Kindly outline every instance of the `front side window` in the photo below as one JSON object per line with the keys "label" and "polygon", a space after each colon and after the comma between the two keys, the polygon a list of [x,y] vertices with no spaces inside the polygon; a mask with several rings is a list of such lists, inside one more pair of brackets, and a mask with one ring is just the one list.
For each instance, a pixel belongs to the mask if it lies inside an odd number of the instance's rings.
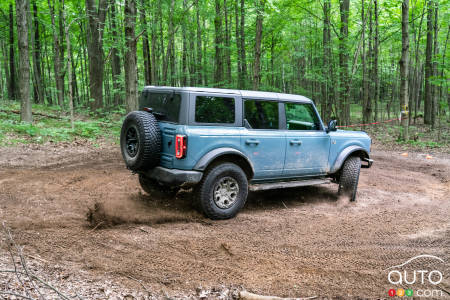
{"label": "front side window", "polygon": [[248,124],[250,128],[255,129],[278,129],[279,125],[278,121],[279,119],[278,107],[278,103],[273,101],[262,101],[246,99],[244,101],[244,117]]}
{"label": "front side window", "polygon": [[215,123],[230,124],[235,123],[235,99],[231,97],[200,96],[196,96],[195,113],[195,122],[200,123]]}
{"label": "front side window", "polygon": [[319,119],[312,105],[305,103],[285,103],[286,123],[286,128],[289,130],[320,130],[321,127]]}

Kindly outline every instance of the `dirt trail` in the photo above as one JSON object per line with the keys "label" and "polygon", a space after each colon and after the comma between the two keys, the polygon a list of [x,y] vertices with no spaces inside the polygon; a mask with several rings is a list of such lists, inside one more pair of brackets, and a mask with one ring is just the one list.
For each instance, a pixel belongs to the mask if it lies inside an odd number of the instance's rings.
{"label": "dirt trail", "polygon": [[[91,150],[80,146],[45,149],[7,148],[0,149],[0,219],[10,226],[18,244],[23,245],[31,264],[46,274],[65,274],[59,285],[82,290],[91,287],[87,294],[95,292],[99,298],[108,298],[108,293],[98,283],[106,282],[118,289],[143,290],[142,284],[156,295],[195,295],[198,287],[241,287],[256,293],[295,297],[317,296],[324,297],[344,297],[359,296],[364,298],[387,297],[388,288],[396,287],[388,283],[385,269],[420,254],[432,254],[450,262],[450,159],[443,154],[427,161],[419,152],[403,158],[399,152],[373,151],[374,168],[362,170],[356,203],[347,203],[336,197],[337,185],[329,185],[268,192],[252,193],[243,211],[234,220],[210,221],[198,213],[192,205],[190,193],[179,194],[176,199],[156,198],[145,194],[138,186],[137,177],[126,170],[115,147]],[[99,202],[109,223],[109,228],[92,230],[86,219],[87,210]],[[0,265],[8,264],[6,248],[0,243]],[[442,271],[447,274],[441,286],[450,290],[448,263]]]}

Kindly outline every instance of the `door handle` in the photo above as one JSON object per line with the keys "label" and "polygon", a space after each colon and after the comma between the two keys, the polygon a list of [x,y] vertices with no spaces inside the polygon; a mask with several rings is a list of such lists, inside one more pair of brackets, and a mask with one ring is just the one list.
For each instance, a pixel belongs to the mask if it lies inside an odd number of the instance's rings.
{"label": "door handle", "polygon": [[300,140],[290,140],[290,144],[293,145],[301,145],[302,143],[302,141]]}
{"label": "door handle", "polygon": [[249,144],[253,144],[257,145],[261,142],[259,140],[253,139],[248,139],[244,142],[249,145]]}

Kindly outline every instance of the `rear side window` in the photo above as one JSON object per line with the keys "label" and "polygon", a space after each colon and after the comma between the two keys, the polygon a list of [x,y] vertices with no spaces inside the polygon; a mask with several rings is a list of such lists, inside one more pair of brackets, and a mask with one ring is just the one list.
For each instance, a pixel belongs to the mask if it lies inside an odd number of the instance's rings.
{"label": "rear side window", "polygon": [[235,123],[235,99],[230,97],[199,96],[196,97],[195,112],[195,122],[200,123],[226,123],[230,124]]}
{"label": "rear side window", "polygon": [[318,117],[312,105],[303,103],[285,103],[286,121],[286,128],[289,130],[320,130],[320,122]]}
{"label": "rear side window", "polygon": [[139,109],[143,109],[145,107],[152,108],[153,113],[158,120],[171,122],[178,123],[179,119],[181,100],[181,95],[170,92],[149,92],[144,91],[139,101]]}
{"label": "rear side window", "polygon": [[270,101],[262,101],[246,99],[244,101],[244,117],[252,129],[278,129],[279,125],[278,121],[279,119],[278,106],[278,102]]}

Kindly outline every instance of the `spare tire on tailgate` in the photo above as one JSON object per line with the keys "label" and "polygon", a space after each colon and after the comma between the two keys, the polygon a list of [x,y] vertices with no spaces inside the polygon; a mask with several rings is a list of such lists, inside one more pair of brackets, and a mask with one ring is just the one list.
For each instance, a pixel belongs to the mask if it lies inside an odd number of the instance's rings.
{"label": "spare tire on tailgate", "polygon": [[135,171],[147,170],[158,165],[160,160],[161,144],[161,132],[157,121],[153,114],[143,111],[133,111],[128,114],[125,119],[122,126],[120,140],[122,155],[127,167],[132,170]]}

